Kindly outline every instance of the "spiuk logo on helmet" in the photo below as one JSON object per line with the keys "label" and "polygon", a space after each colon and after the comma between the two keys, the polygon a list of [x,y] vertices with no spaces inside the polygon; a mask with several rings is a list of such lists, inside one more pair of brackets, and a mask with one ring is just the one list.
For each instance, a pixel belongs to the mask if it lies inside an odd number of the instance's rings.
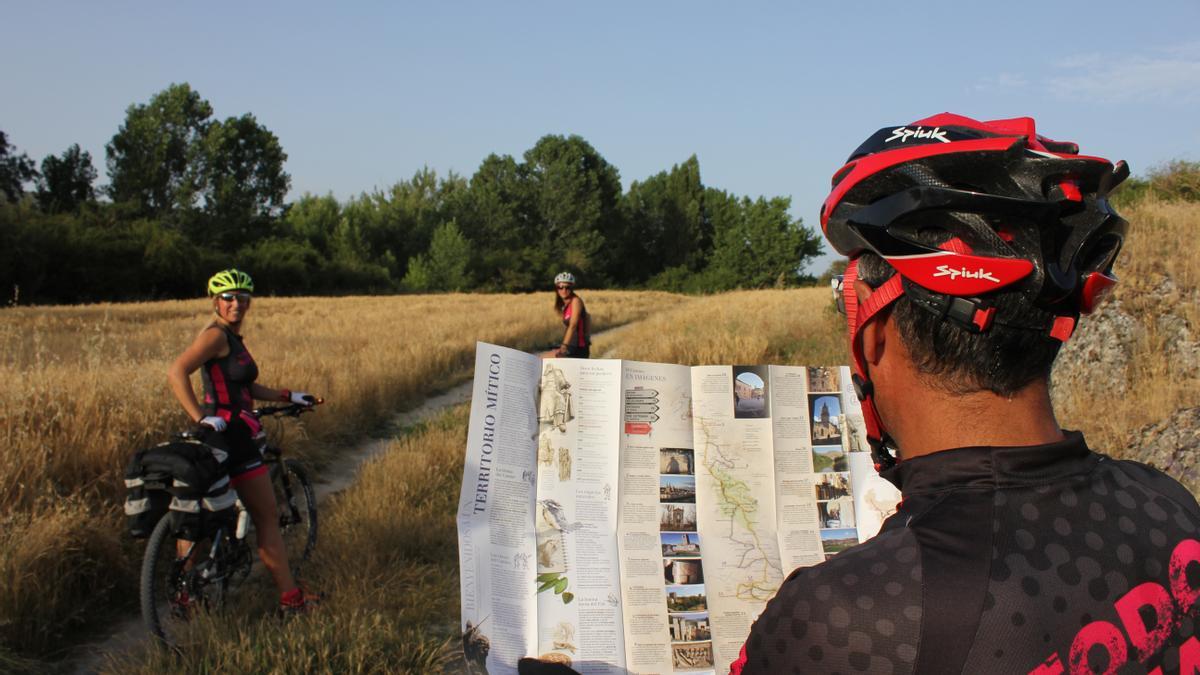
{"label": "spiuk logo on helmet", "polygon": [[931,276],[936,277],[949,276],[952,281],[956,280],[961,277],[965,279],[979,279],[991,281],[1000,285],[1000,281],[987,270],[981,268],[975,271],[972,271],[965,268],[952,268],[946,265],[939,265],[936,272]]}
{"label": "spiuk logo on helmet", "polygon": [[946,132],[939,127],[927,130],[922,127],[916,127],[914,130],[907,127],[900,127],[893,130],[892,135],[885,139],[885,143],[889,143],[898,139],[902,144],[910,138],[914,137],[918,139],[930,139],[939,141],[943,143],[949,143],[952,141],[946,136]]}

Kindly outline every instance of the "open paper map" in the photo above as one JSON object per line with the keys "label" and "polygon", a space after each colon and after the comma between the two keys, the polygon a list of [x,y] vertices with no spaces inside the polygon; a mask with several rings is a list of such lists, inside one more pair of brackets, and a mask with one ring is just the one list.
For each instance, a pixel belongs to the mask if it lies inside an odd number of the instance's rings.
{"label": "open paper map", "polygon": [[518,658],[529,656],[565,663],[583,673],[726,673],[760,612],[792,569],[817,563],[875,534],[900,497],[895,489],[875,473],[867,452],[862,416],[845,367],[745,366],[686,366],[615,360],[542,359],[519,351],[482,343],[477,348],[474,392],[459,514],[463,645],[470,673],[515,673]]}

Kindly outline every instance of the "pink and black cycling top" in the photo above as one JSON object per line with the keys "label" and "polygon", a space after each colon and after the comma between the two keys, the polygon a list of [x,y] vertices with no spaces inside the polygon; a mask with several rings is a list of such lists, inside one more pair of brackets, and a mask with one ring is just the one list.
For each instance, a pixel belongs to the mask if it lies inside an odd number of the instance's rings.
{"label": "pink and black cycling top", "polygon": [[[590,345],[590,317],[583,302],[580,298],[581,315],[573,335],[570,340],[569,346],[582,348]],[[565,303],[563,310],[563,326],[569,326],[572,315],[573,300],[579,296],[572,296],[571,300]]]}
{"label": "pink and black cycling top", "polygon": [[213,324],[225,333],[230,349],[226,356],[207,360],[201,369],[204,389],[204,411],[206,415],[220,417],[231,423],[235,417],[241,418],[249,428],[253,436],[261,430],[260,422],[252,413],[254,401],[251,388],[258,375],[258,368],[253,358],[245,346],[242,338],[227,327]]}

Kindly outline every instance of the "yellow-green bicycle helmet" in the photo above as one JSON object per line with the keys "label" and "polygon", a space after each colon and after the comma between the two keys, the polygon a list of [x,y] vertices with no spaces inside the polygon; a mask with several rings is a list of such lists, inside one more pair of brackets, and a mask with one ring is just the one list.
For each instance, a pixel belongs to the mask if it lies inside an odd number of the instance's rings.
{"label": "yellow-green bicycle helmet", "polygon": [[241,290],[254,292],[254,284],[249,274],[235,268],[230,268],[216,273],[208,280],[208,293],[211,297],[224,292]]}

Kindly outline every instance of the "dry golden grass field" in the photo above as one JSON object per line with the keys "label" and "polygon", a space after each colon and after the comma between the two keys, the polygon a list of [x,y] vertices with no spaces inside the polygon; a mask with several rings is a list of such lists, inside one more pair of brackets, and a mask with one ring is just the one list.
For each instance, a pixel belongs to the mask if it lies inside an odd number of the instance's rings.
{"label": "dry golden grass field", "polygon": [[[60,647],[63,633],[117,606],[129,607],[137,556],[121,530],[122,470],[130,454],[184,427],[187,419],[167,389],[165,369],[208,321],[212,307],[206,299],[184,301],[43,308],[9,308],[0,317],[0,441],[4,453],[0,484],[0,637],[0,659],[8,650],[47,655]],[[354,437],[394,412],[463,377],[473,361],[476,339],[532,349],[560,340],[550,293],[509,296],[457,295],[430,296],[256,299],[245,328],[246,342],[260,365],[261,382],[321,394],[328,403],[304,421],[304,431],[313,440],[300,451],[321,447],[335,453],[340,440]],[[585,294],[597,330],[635,320],[677,297],[666,294],[592,291]]]}
{"label": "dry golden grass field", "polygon": [[[172,357],[205,320],[202,301],[0,312],[1,374],[17,386],[3,393],[0,434],[7,444],[6,469],[17,467],[25,488],[6,478],[0,486],[0,579],[18,579],[12,591],[0,586],[0,630],[14,660],[14,647],[37,642],[36,630],[75,621],[77,604],[99,587],[103,603],[129,591],[128,572],[138,548],[120,543],[116,474],[128,450],[164,434],[184,420],[168,399],[163,371]],[[322,504],[322,542],[305,576],[329,598],[316,614],[283,625],[270,617],[271,590],[241,594],[228,613],[194,622],[190,641],[175,654],[147,645],[108,657],[101,668],[112,673],[207,672],[457,672],[458,591],[455,516],[466,430],[466,410],[460,407],[391,444],[387,452],[363,465],[353,486]],[[505,298],[490,296],[264,300],[254,310],[246,332],[267,383],[307,388],[330,397],[328,408],[306,420],[310,436],[335,440],[425,393],[469,364],[475,339],[528,348],[553,340],[555,324],[542,295]],[[1063,425],[1084,430],[1094,447],[1121,456],[1128,433],[1181,407],[1200,405],[1200,382],[1165,376],[1173,371],[1157,318],[1168,312],[1191,327],[1199,326],[1200,248],[1194,243],[1200,205],[1148,201],[1126,210],[1132,232],[1118,271],[1122,280],[1115,297],[1144,329],[1134,343],[1132,364],[1121,373],[1129,392],[1118,399],[1079,385],[1054,391]],[[824,288],[741,292],[692,299],[660,294],[584,292],[599,324],[633,323],[596,341],[593,353],[642,360],[687,363],[845,363],[844,330]],[[63,569],[84,570],[85,576],[64,588],[55,576]],[[59,448],[71,448],[88,459],[61,459]],[[400,351],[423,343],[431,343],[426,356]],[[46,654],[46,643],[24,652]],[[429,367],[410,375],[414,362]],[[122,374],[107,374],[115,361]],[[1162,291],[1169,276],[1174,290]]]}

